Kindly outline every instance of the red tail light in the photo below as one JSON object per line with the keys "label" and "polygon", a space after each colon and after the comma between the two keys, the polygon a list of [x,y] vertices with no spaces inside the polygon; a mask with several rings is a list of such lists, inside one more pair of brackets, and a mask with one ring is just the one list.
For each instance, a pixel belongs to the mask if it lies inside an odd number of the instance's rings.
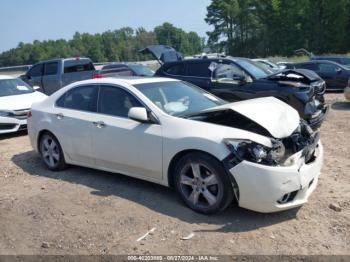
{"label": "red tail light", "polygon": [[104,78],[103,77],[103,75],[101,74],[93,74],[92,79]]}
{"label": "red tail light", "polygon": [[32,112],[30,110],[27,114],[27,118],[33,117],[32,116]]}

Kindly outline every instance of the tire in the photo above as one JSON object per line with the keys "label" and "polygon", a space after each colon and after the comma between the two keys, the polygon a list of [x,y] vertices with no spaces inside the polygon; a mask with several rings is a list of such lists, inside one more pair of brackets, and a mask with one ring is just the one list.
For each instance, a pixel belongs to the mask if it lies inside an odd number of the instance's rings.
{"label": "tire", "polygon": [[62,149],[58,141],[55,137],[55,136],[50,133],[47,132],[42,135],[40,139],[39,147],[41,156],[44,163],[47,167],[49,169],[52,171],[59,171],[65,169],[67,165],[66,164],[63,153]]}
{"label": "tire", "polygon": [[198,152],[194,153],[190,153],[181,158],[176,165],[174,171],[175,186],[180,196],[187,206],[197,212],[205,214],[212,214],[222,211],[232,202],[234,195],[232,183],[220,161],[213,157],[203,153]]}

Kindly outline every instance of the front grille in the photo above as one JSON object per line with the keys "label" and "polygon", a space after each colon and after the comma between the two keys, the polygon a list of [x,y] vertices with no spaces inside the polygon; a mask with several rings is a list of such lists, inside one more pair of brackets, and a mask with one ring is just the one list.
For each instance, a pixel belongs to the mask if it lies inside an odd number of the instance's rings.
{"label": "front grille", "polygon": [[21,110],[17,110],[13,111],[14,113],[13,112],[13,117],[19,120],[22,120],[27,119],[27,115],[30,109],[23,109]]}
{"label": "front grille", "polygon": [[10,124],[4,123],[0,123],[0,130],[10,130],[15,128],[16,126],[16,124]]}

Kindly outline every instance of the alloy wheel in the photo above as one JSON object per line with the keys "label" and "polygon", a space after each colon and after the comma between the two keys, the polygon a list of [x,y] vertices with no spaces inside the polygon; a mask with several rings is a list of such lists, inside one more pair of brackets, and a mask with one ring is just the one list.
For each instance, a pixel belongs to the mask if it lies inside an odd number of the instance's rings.
{"label": "alloy wheel", "polygon": [[213,206],[217,203],[219,195],[221,189],[218,180],[217,174],[207,166],[201,163],[195,162],[188,162],[183,168],[180,175],[180,187],[185,197],[189,201],[195,206],[203,208],[207,208]]}

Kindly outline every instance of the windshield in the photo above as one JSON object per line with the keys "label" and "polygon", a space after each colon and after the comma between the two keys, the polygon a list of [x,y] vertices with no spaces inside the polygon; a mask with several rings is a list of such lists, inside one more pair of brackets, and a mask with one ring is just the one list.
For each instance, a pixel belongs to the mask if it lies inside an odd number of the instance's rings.
{"label": "windshield", "polygon": [[266,69],[264,66],[256,62],[246,59],[239,59],[235,61],[238,64],[248,72],[255,78],[257,79],[264,78],[271,74],[271,71]]}
{"label": "windshield", "polygon": [[214,107],[221,105],[228,103],[227,102],[195,86],[188,83],[177,81],[171,81],[167,82],[152,83],[142,84],[138,84],[134,86],[140,91],[148,98],[158,107],[166,113],[170,115],[183,117],[187,115],[191,115],[198,112]]}
{"label": "windshield", "polygon": [[16,78],[18,79],[0,79],[0,97],[8,96],[25,94],[34,92],[33,88],[31,87],[20,79]]}
{"label": "windshield", "polygon": [[154,71],[153,71],[147,67],[140,64],[133,64],[128,66],[139,76],[152,76],[154,75]]}

